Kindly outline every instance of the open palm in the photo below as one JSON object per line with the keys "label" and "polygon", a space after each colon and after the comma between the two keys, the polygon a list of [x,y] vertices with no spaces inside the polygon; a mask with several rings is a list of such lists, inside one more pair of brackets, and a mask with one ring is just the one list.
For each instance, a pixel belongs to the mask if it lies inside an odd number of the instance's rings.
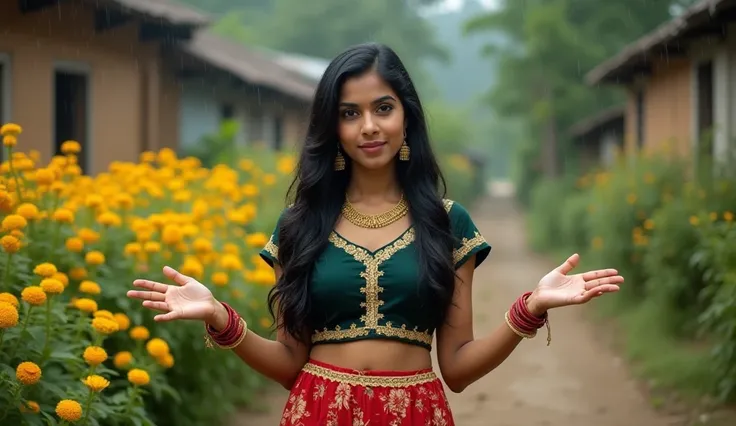
{"label": "open palm", "polygon": [[214,297],[208,288],[193,278],[184,275],[169,267],[164,267],[163,272],[166,277],[174,281],[178,285],[169,285],[153,281],[142,279],[135,280],[132,285],[149,290],[148,291],[132,290],[128,291],[127,296],[136,299],[143,300],[142,305],[152,310],[164,312],[153,317],[157,321],[168,321],[180,319],[205,320],[213,315],[216,304]]}
{"label": "open palm", "polygon": [[579,264],[579,254],[573,254],[561,265],[550,272],[541,279],[535,291],[536,303],[544,310],[565,306],[585,303],[594,298],[607,293],[615,292],[620,289],[619,285],[624,282],[624,278],[618,274],[616,269],[605,269],[590,271],[570,276],[570,272]]}

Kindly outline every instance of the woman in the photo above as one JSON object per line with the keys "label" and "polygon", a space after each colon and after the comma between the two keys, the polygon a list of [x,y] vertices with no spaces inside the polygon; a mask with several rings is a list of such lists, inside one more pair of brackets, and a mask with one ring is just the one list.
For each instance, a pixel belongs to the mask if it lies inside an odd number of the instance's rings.
{"label": "woman", "polygon": [[450,391],[460,392],[503,362],[523,338],[532,338],[547,322],[548,309],[583,303],[601,294],[617,291],[623,280],[613,268],[568,276],[579,260],[576,254],[541,280],[534,291],[519,296],[491,334],[477,340],[473,334],[471,288],[475,268],[483,262],[491,250],[463,206],[444,198],[439,186],[443,179],[433,154],[419,97],[400,59],[386,45],[366,44],[347,49],[330,63],[316,90],[308,132],[292,186],[294,203],[283,211],[271,239],[260,255],[273,267],[278,281],[268,297],[278,328],[275,342],[247,331],[247,325],[226,303],[215,300],[206,286],[166,266],[163,272],[179,286],[136,279],[134,285],[148,291],[130,291],[128,296],[143,300],[143,306],[159,311],[156,321],[192,319],[205,321],[207,338],[221,347],[232,349],[246,364],[290,390],[281,425],[454,425],[441,382],[433,372],[430,351],[435,330],[439,370]]}

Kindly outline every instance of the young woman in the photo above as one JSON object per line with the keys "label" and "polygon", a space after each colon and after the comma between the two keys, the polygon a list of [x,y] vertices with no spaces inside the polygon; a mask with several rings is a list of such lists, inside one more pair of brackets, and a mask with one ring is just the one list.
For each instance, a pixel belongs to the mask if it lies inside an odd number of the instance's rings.
{"label": "young woman", "polygon": [[207,337],[219,347],[233,350],[246,364],[290,390],[281,425],[454,425],[442,383],[433,371],[430,353],[435,330],[439,370],[449,390],[460,392],[503,362],[523,338],[532,338],[547,322],[548,309],[584,303],[597,296],[618,290],[623,278],[612,268],[570,276],[579,259],[575,254],[541,280],[533,291],[522,294],[504,315],[499,315],[499,326],[489,335],[476,339],[473,332],[471,287],[475,268],[485,260],[491,249],[461,204],[443,198],[444,182],[431,148],[421,103],[411,80],[397,55],[385,45],[365,44],[348,49],[332,60],[316,90],[308,131],[293,185],[292,204],[283,211],[271,239],[260,255],[274,268],[277,279],[268,299],[278,327],[276,341],[248,332],[246,323],[226,303],[215,300],[206,286],[166,266],[163,273],[179,286],[137,279],[133,284],[147,291],[131,290],[128,296],[143,300],[143,306],[164,312],[155,316],[156,321],[189,319],[205,321]]}

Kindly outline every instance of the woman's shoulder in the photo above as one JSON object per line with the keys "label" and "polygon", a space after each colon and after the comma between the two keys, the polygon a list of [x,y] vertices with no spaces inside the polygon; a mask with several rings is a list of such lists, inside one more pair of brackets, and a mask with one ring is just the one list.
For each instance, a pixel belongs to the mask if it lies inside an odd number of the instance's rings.
{"label": "woman's shoulder", "polygon": [[445,198],[442,200],[446,211],[450,217],[452,221],[459,220],[465,220],[470,219],[470,214],[468,210],[460,203],[451,199]]}

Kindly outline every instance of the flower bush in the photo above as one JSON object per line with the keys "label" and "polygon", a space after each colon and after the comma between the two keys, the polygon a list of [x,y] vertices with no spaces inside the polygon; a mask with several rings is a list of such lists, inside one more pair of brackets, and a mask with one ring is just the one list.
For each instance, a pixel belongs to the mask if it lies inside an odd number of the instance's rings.
{"label": "flower bush", "polygon": [[266,242],[283,202],[262,194],[285,184],[283,176],[291,173],[293,158],[275,155],[268,162],[243,159],[238,169],[220,165],[206,170],[196,158],[178,158],[171,149],[142,153],[138,163],[116,162],[95,177],[83,175],[77,162],[80,146],[75,140],[62,143],[61,153],[42,166],[37,153],[15,151],[22,129],[16,124],[5,124],[1,131],[7,161],[0,166],[0,373],[0,424],[200,425],[210,421],[218,424],[236,407],[248,401],[264,380],[229,352],[205,349],[202,324],[186,322],[155,324],[152,313],[125,296],[135,278],[141,277],[166,282],[161,267],[170,265],[210,286],[216,297],[227,300],[247,319],[250,328],[262,335],[268,335],[272,325],[265,306],[265,294],[275,281],[272,271],[256,254]]}
{"label": "flower bush", "polygon": [[[736,261],[734,213],[736,209],[736,179],[713,168],[706,162],[696,165],[687,159],[671,156],[664,145],[664,151],[646,154],[620,162],[609,170],[594,172],[578,178],[573,185],[563,180],[546,182],[535,188],[530,211],[532,239],[536,248],[548,250],[578,251],[590,268],[616,266],[627,280],[617,301],[627,312],[644,300],[657,307],[658,324],[641,324],[667,333],[673,337],[689,340],[697,339],[699,344],[712,346],[714,360],[712,377],[716,377],[718,394],[724,399],[736,397]],[[561,206],[557,212],[550,212],[549,206],[553,204]]]}

